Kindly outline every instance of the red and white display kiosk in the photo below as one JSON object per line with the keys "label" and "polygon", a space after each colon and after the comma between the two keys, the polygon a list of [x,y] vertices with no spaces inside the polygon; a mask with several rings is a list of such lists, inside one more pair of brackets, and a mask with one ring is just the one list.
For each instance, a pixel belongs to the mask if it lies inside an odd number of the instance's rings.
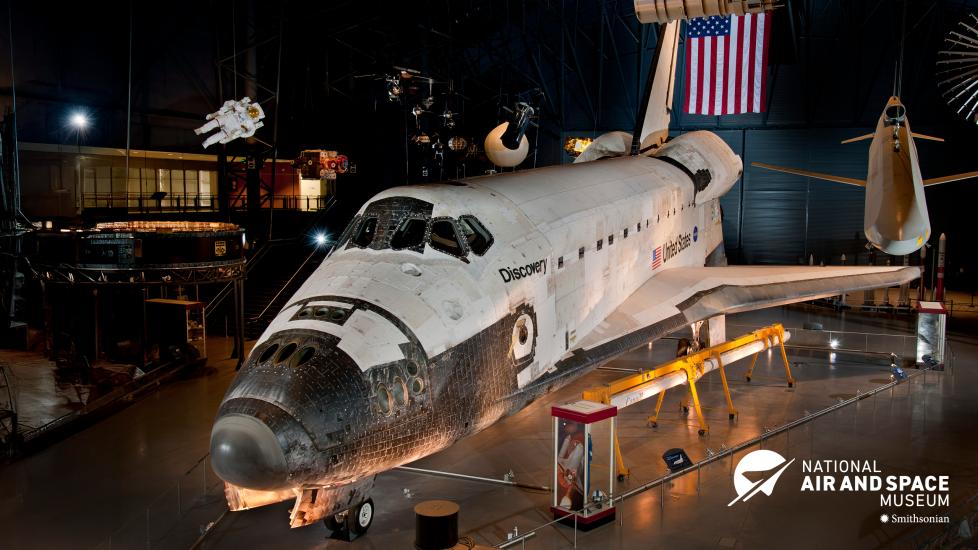
{"label": "red and white display kiosk", "polygon": [[582,400],[576,402],[552,407],[554,452],[553,489],[552,511],[556,519],[585,531],[615,518],[615,510],[611,499],[615,477],[614,438],[617,407],[595,402]]}

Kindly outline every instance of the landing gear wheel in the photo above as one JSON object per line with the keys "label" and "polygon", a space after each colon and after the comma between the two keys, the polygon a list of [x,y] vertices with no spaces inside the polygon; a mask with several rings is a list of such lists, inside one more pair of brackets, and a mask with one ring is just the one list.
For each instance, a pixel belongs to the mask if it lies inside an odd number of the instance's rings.
{"label": "landing gear wheel", "polygon": [[648,424],[653,428],[657,428],[657,423],[656,421],[652,421]]}
{"label": "landing gear wheel", "polygon": [[751,382],[751,377],[749,376],[744,377],[746,378],[746,382]]}
{"label": "landing gear wheel", "polygon": [[682,413],[684,416],[688,416],[689,411],[689,407],[685,406],[682,406]]}
{"label": "landing gear wheel", "polygon": [[794,387],[794,383],[793,382],[789,382],[788,385],[789,388],[793,388]]}
{"label": "landing gear wheel", "polygon": [[624,482],[626,476],[623,474],[619,474],[618,473],[617,478],[619,482]]}
{"label": "landing gear wheel", "polygon": [[704,436],[706,434],[706,430],[704,429],[700,429],[699,428],[698,433],[700,436]]}
{"label": "landing gear wheel", "polygon": [[736,415],[733,413],[729,413],[729,420],[734,420]]}
{"label": "landing gear wheel", "polygon": [[372,522],[374,511],[372,499],[368,499],[348,512],[346,522],[350,533],[358,536],[364,534],[369,528]]}
{"label": "landing gear wheel", "polygon": [[323,519],[324,524],[329,530],[334,532],[338,532],[344,528],[345,521],[342,519],[338,519],[338,515],[330,515]]}

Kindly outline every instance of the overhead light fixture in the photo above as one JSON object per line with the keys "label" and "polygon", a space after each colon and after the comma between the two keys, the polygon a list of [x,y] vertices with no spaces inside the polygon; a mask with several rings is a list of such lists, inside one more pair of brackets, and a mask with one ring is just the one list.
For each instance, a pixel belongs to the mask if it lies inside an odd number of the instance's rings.
{"label": "overhead light fixture", "polygon": [[426,145],[432,142],[430,136],[423,132],[419,132],[418,134],[414,135],[411,139],[415,144],[420,145]]}
{"label": "overhead light fixture", "polygon": [[75,129],[81,130],[87,127],[89,123],[88,117],[82,112],[79,111],[74,113],[70,117],[69,122]]}
{"label": "overhead light fixture", "polygon": [[325,233],[319,232],[321,233],[317,233],[314,237],[315,242],[317,246],[321,246],[325,244],[327,240]]}

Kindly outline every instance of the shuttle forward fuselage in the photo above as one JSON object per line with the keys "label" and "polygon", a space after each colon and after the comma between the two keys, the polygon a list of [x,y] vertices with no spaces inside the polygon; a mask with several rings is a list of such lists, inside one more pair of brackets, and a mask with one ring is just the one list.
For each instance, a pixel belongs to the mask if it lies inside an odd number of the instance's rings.
{"label": "shuttle forward fuselage", "polygon": [[[585,165],[560,166],[436,185],[400,187],[381,192],[362,208],[329,256],[278,315],[259,340],[224,398],[212,434],[212,462],[217,473],[232,485],[252,491],[278,491],[349,484],[438,451],[520,409],[539,396],[582,375],[595,366],[555,374],[555,365],[575,347],[578,336],[588,334],[644,282],[670,268],[703,266],[712,252],[723,256],[719,200],[743,171],[740,159],[714,133],[696,132],[672,140],[657,158],[638,156],[603,160]],[[445,252],[446,227],[465,234],[473,219],[488,231],[490,239],[470,238]],[[421,244],[409,238],[410,219],[425,230]]]}

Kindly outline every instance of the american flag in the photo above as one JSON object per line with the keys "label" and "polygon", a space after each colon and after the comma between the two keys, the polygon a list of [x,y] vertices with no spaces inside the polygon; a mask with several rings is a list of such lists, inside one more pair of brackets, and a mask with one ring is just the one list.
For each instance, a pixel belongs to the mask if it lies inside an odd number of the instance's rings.
{"label": "american flag", "polygon": [[686,85],[685,112],[693,114],[715,115],[764,112],[766,103],[766,72],[770,31],[770,14],[760,13],[741,16],[715,16],[693,19],[688,25],[686,45],[685,79]]}
{"label": "american flag", "polygon": [[652,252],[651,265],[652,269],[656,269],[661,266],[662,260],[662,247],[660,246],[655,248]]}

